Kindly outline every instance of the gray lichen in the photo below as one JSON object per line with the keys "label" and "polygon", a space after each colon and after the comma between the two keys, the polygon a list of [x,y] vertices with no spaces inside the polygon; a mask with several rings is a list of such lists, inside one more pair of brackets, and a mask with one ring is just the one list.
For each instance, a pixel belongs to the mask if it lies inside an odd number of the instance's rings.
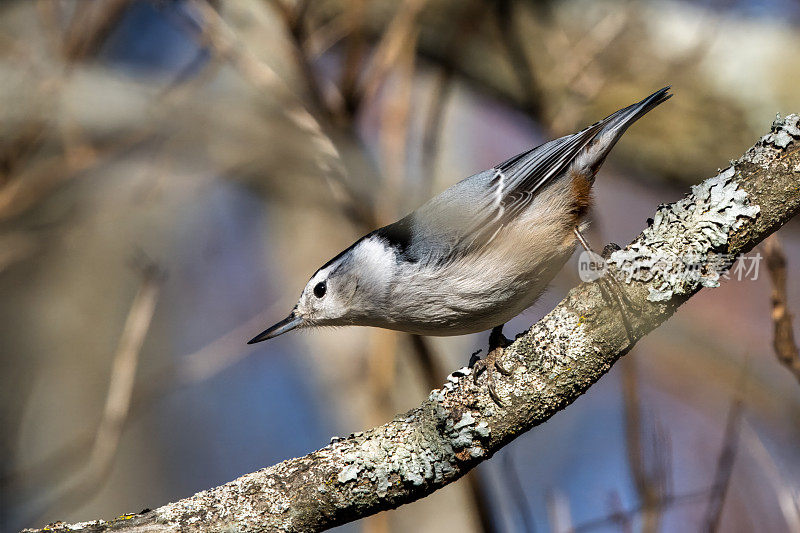
{"label": "gray lichen", "polygon": [[106,522],[102,520],[95,520],[91,521],[80,522],[66,526],[69,531],[78,531],[91,528],[98,528],[106,524]]}
{"label": "gray lichen", "polygon": [[800,116],[792,114],[783,119],[778,116],[772,125],[771,131],[765,135],[736,162],[716,176],[692,188],[692,193],[686,198],[673,204],[660,206],[655,216],[652,226],[646,229],[638,240],[625,249],[612,253],[610,260],[624,276],[626,282],[633,280],[656,283],[649,290],[648,301],[667,301],[675,295],[686,294],[699,286],[714,287],[719,286],[719,274],[730,266],[730,258],[716,252],[726,243],[731,231],[738,229],[745,218],[754,218],[760,211],[759,206],[750,203],[746,193],[739,188],[736,179],[736,166],[744,162],[766,168],[777,158],[781,156],[789,145],[800,138]]}
{"label": "gray lichen", "polygon": [[[432,393],[425,412],[426,418],[437,421],[434,427],[420,426],[417,420],[395,419],[396,425],[381,427],[383,433],[369,435],[349,443],[349,449],[343,456],[345,466],[338,473],[337,480],[343,484],[367,480],[375,485],[377,496],[385,496],[392,482],[408,483],[414,486],[419,486],[426,482],[441,483],[446,476],[455,472],[457,461],[480,457],[485,453],[480,443],[491,435],[487,421],[482,421],[479,412],[464,411],[458,420],[453,420],[451,411],[442,406],[438,396]],[[469,369],[461,369],[455,373],[456,380],[467,375]],[[443,389],[455,383],[449,379]]]}
{"label": "gray lichen", "polygon": [[781,120],[780,114],[772,124],[771,131],[765,135],[741,157],[739,161],[751,163],[764,167],[768,165],[778,156],[795,140],[800,139],[800,116],[796,114],[791,114]]}
{"label": "gray lichen", "polygon": [[448,375],[444,384],[441,389],[434,389],[429,395],[429,400],[435,402],[439,402],[443,401],[447,394],[455,389],[457,384],[462,380],[460,379],[471,375],[472,369],[468,367],[463,367]]}
{"label": "gray lichen", "polygon": [[792,114],[786,117],[786,119],[781,119],[779,114],[773,123],[771,132],[764,136],[761,140],[764,144],[771,144],[779,148],[785,148],[796,139],[800,138],[800,116]]}
{"label": "gray lichen", "polygon": [[627,283],[633,280],[654,283],[649,289],[648,301],[667,301],[675,295],[685,295],[699,286],[714,287],[719,285],[719,273],[729,266],[725,257],[717,253],[727,242],[729,234],[741,224],[743,218],[754,218],[759,212],[759,206],[750,204],[746,194],[734,180],[735,168],[731,166],[714,177],[692,187],[692,192],[685,198],[675,203],[659,207],[650,227],[646,228],[639,239],[623,250],[615,251],[609,259],[624,276]]}
{"label": "gray lichen", "polygon": [[343,469],[338,476],[338,481],[341,483],[345,483],[349,481],[357,479],[359,469],[356,464],[351,464]]}

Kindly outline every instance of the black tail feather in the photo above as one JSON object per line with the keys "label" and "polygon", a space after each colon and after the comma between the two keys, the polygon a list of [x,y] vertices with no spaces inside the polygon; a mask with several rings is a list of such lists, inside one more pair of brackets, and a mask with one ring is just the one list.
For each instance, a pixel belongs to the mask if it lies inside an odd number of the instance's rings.
{"label": "black tail feather", "polygon": [[672,97],[672,93],[668,93],[671,86],[667,86],[650,95],[639,102],[619,110],[599,122],[604,125],[601,134],[610,131],[615,131],[617,138],[623,134],[628,127],[654,108]]}

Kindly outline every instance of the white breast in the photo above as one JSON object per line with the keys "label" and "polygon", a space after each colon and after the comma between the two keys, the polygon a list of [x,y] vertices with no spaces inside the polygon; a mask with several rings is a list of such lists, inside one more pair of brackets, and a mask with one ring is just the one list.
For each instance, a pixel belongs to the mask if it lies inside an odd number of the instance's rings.
{"label": "white breast", "polygon": [[427,335],[447,336],[483,331],[506,322],[533,304],[574,251],[574,241],[567,203],[559,198],[555,187],[556,194],[540,194],[527,211],[535,216],[525,214],[499,231],[485,248],[442,267],[411,264],[399,266],[384,316],[372,325]]}

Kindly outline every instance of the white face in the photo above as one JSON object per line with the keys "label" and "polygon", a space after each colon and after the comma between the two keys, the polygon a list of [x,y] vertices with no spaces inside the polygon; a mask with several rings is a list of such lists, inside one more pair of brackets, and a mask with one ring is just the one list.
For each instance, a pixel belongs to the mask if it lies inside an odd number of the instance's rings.
{"label": "white face", "polygon": [[385,244],[377,240],[368,238],[361,241],[347,253],[316,273],[305,287],[294,312],[303,319],[303,326],[328,325],[344,325],[357,323],[365,311],[381,305],[381,297],[392,275],[395,263],[394,254]]}
{"label": "white face", "polygon": [[296,315],[303,319],[303,326],[328,325],[336,325],[336,321],[347,315],[349,299],[353,292],[352,288],[348,291],[346,277],[331,274],[335,269],[337,265],[332,265],[317,272],[306,285],[300,297],[295,311]]}
{"label": "white face", "polygon": [[332,326],[366,324],[366,319],[372,316],[385,305],[386,290],[395,268],[395,259],[392,251],[382,243],[370,238],[363,240],[314,274],[304,289],[292,313],[285,319],[269,328],[249,342],[253,343],[269,339],[296,328],[319,326]]}

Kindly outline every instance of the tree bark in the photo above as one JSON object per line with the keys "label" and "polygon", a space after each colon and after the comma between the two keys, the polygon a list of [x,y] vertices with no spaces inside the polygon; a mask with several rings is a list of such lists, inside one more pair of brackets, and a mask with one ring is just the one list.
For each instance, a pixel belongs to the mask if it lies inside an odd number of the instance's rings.
{"label": "tree bark", "polygon": [[[500,363],[514,371],[509,377],[498,376],[495,386],[503,405],[494,402],[481,376],[476,385],[469,369],[454,371],[441,389],[434,390],[421,405],[376,428],[341,439],[304,457],[288,460],[160,508],[111,520],[67,525],[58,522],[41,531],[75,530],[89,532],[133,530],[138,532],[175,531],[319,531],[417,500],[456,480],[522,433],[540,424],[577,399],[643,336],[668,319],[678,307],[703,287],[715,286],[726,255],[747,252],[794,216],[800,208],[800,117],[793,115],[775,122],[771,131],[726,170],[692,188],[692,192],[677,203],[660,206],[652,223],[629,246],[610,255],[610,274],[622,274],[626,279],[614,286],[631,305],[624,312],[609,292],[610,285],[594,281],[574,287],[562,302],[503,352]],[[663,258],[678,262],[678,271],[660,271],[656,267]]]}

